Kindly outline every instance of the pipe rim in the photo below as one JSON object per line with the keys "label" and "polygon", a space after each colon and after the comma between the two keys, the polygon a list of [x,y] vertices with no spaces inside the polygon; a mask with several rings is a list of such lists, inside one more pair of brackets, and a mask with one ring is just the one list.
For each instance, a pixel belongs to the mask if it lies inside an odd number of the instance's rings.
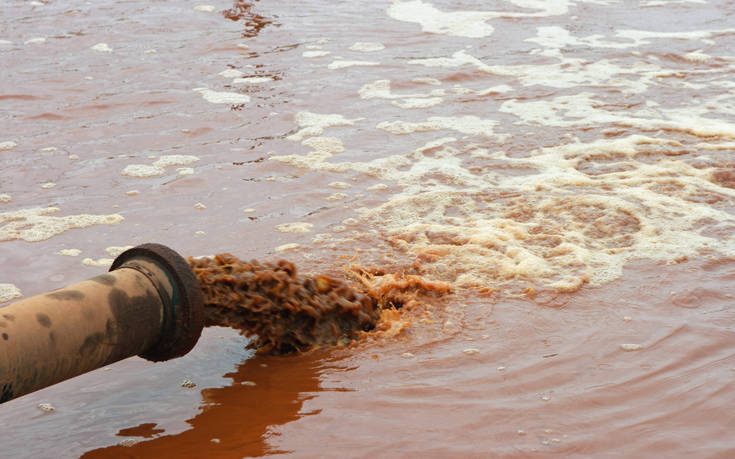
{"label": "pipe rim", "polygon": [[163,329],[157,342],[139,356],[151,361],[164,361],[185,355],[194,347],[201,335],[204,323],[203,298],[199,284],[187,261],[175,251],[164,245],[155,243],[147,243],[129,249],[118,256],[110,267],[110,271],[125,267],[126,263],[139,259],[149,260],[155,263],[167,273],[173,282],[174,295],[169,304],[164,304],[164,312]]}

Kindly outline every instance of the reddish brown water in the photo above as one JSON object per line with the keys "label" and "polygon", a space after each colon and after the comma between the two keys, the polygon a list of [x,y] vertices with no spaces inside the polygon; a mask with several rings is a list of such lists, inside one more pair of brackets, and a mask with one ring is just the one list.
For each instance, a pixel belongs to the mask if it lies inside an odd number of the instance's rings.
{"label": "reddish brown water", "polygon": [[[396,1],[323,3],[217,2],[211,10],[177,2],[12,2],[3,4],[0,38],[0,284],[11,284],[26,297],[97,275],[121,246],[160,241],[188,256],[229,252],[242,259],[291,259],[301,272],[340,278],[353,263],[385,273],[409,272],[451,286],[452,293],[387,318],[380,330],[351,346],[301,355],[254,357],[247,340],[228,328],[209,328],[190,355],[158,365],[132,358],[0,406],[2,455],[13,457],[157,457],[164,456],[235,457],[283,454],[295,457],[385,457],[598,456],[730,457],[734,455],[735,347],[735,106],[731,92],[735,82],[735,10],[732,3],[663,0],[450,2]],[[51,403],[55,412],[38,410],[39,403]],[[59,254],[68,249],[82,250],[76,257]],[[8,299],[17,290],[1,285]]]}

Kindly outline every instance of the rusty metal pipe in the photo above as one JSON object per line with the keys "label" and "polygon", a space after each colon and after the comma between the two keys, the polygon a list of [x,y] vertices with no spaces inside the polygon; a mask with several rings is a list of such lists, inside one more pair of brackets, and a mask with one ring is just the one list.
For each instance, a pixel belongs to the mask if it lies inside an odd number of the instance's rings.
{"label": "rusty metal pipe", "polygon": [[19,301],[0,308],[0,403],[23,395],[126,358],[137,355],[152,361],[163,361],[184,355],[192,349],[198,340],[203,326],[203,302],[198,283],[187,262],[174,251],[160,244],[145,244],[126,251],[116,258],[108,273],[50,292]]}

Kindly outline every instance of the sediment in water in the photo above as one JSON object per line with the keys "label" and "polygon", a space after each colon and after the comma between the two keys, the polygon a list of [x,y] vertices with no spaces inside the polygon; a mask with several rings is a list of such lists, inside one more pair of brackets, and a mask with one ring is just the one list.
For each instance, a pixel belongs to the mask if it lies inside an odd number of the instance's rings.
{"label": "sediment in water", "polygon": [[368,271],[354,265],[348,270],[356,281],[355,285],[323,275],[301,276],[293,263],[281,260],[274,263],[251,261],[245,262],[230,254],[220,254],[211,258],[187,259],[199,282],[204,297],[206,326],[228,326],[239,330],[244,335],[257,337],[250,345],[261,353],[282,354],[297,351],[306,351],[316,347],[346,344],[373,329],[392,328],[378,323],[396,318],[396,308],[410,308],[419,302],[419,296],[445,294],[451,290],[447,284],[426,281],[415,275],[399,275]]}
{"label": "sediment in water", "polygon": [[188,260],[200,284],[205,304],[205,325],[229,326],[241,330],[242,334],[258,336],[251,346],[262,352],[278,354],[306,350],[319,345],[333,345],[356,338],[362,332],[373,328],[380,316],[380,310],[376,301],[339,280],[324,276],[305,277],[298,274],[296,268],[292,263],[282,260],[275,263],[245,262],[229,254],[220,254],[212,258],[192,259]]}

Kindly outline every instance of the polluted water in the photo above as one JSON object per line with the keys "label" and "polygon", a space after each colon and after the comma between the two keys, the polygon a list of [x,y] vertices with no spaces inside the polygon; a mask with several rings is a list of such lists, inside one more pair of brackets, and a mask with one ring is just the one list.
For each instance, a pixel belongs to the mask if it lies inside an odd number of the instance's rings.
{"label": "polluted water", "polygon": [[207,328],[190,354],[158,365],[134,357],[1,405],[3,455],[11,457],[256,457],[276,454],[291,457],[592,457],[733,457],[735,378],[735,12],[731,1],[667,0],[379,0],[368,2],[217,0],[194,2],[5,0],[0,23],[0,306],[101,274],[123,248],[156,241],[189,256],[207,298]]}
{"label": "polluted water", "polygon": [[448,284],[427,282],[415,275],[393,275],[373,276],[356,266],[351,267],[353,277],[362,281],[353,287],[341,280],[322,275],[301,277],[293,263],[283,260],[274,263],[244,262],[229,254],[220,254],[210,258],[188,259],[203,294],[204,302],[205,326],[227,326],[240,330],[244,335],[256,337],[249,345],[262,353],[280,354],[311,350],[320,346],[347,344],[352,340],[360,338],[364,333],[375,329],[379,320],[389,321],[397,317],[396,310],[405,305],[409,307],[419,305],[421,295],[439,296],[450,291]]}

